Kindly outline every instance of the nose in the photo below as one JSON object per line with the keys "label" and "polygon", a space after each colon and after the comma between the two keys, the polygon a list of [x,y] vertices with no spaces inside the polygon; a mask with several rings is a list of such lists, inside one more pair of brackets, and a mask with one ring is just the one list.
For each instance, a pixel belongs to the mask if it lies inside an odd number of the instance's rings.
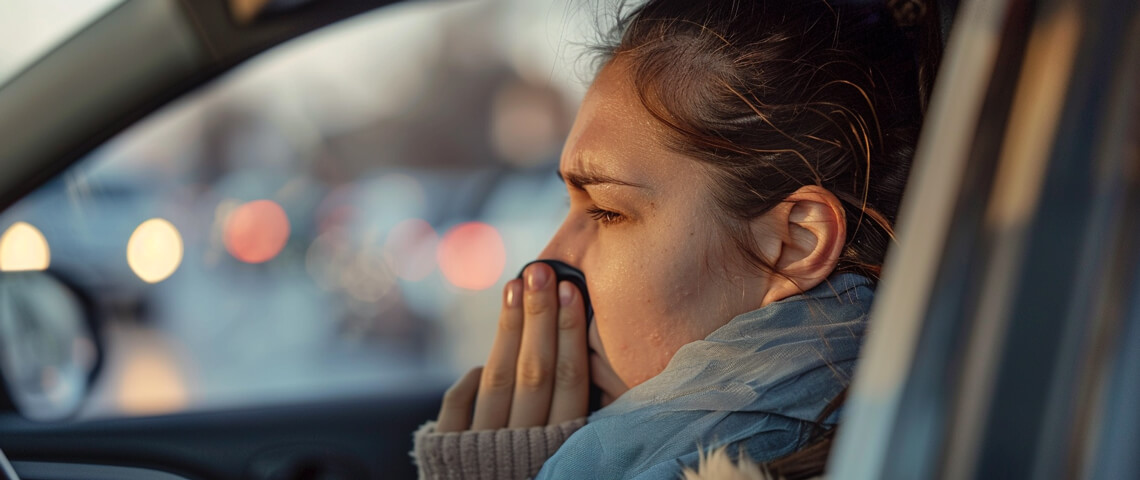
{"label": "nose", "polygon": [[539,255],[538,259],[549,259],[558,260],[580,269],[580,263],[585,249],[580,234],[581,228],[575,225],[571,217],[568,217],[562,224]]}

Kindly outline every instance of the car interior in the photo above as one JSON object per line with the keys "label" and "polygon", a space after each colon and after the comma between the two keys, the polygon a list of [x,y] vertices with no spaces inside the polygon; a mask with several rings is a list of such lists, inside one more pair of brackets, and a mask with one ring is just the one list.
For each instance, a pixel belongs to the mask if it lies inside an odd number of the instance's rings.
{"label": "car interior", "polygon": [[[492,37],[494,18],[514,18],[519,31],[577,27],[561,16],[584,8],[574,1],[456,2],[360,0],[119,0],[0,85],[0,304],[0,480],[415,478],[410,433],[437,415],[442,393],[464,367],[483,357],[492,331],[475,317],[497,301],[494,292],[540,249],[566,208],[554,167],[582,79],[560,80],[515,40]],[[829,479],[969,478],[1104,479],[1140,478],[1140,415],[1134,406],[1140,392],[1140,6],[1131,0],[940,0],[945,50],[866,341],[828,467]],[[471,264],[439,254],[451,247],[496,262]],[[272,236],[240,234],[242,215],[263,231],[280,230]],[[8,237],[21,239],[22,256],[4,259]],[[534,142],[503,144],[504,131]],[[530,77],[510,65],[536,64]],[[128,385],[145,385],[153,396],[132,392]],[[387,98],[367,93],[391,87]]]}

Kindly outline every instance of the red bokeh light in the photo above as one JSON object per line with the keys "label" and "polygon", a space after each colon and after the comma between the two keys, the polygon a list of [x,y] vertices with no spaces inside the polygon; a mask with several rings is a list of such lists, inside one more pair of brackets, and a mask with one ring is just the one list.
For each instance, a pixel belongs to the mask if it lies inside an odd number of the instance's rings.
{"label": "red bokeh light", "polygon": [[384,247],[385,255],[391,267],[401,279],[409,281],[420,281],[427,277],[434,269],[436,265],[436,252],[439,241],[438,235],[428,222],[420,219],[410,219],[399,222],[388,234]]}
{"label": "red bokeh light", "polygon": [[289,221],[281,206],[270,200],[256,200],[244,204],[234,209],[228,216],[224,224],[223,239],[227,251],[237,259],[247,263],[262,263],[270,260],[280,253],[288,240],[290,229]]}
{"label": "red bokeh light", "polygon": [[440,243],[437,257],[440,268],[446,279],[455,286],[471,290],[482,290],[493,286],[499,279],[505,267],[506,256],[505,247],[501,236],[495,228],[487,224],[479,222],[470,222],[456,225],[445,235]]}

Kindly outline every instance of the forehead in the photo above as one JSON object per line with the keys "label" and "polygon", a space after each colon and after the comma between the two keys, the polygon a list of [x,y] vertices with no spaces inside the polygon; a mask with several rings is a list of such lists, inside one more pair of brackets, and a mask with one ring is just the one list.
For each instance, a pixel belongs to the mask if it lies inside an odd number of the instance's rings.
{"label": "forehead", "polygon": [[627,65],[619,59],[604,67],[588,90],[563,150],[560,167],[563,172],[596,172],[620,178],[633,183],[646,184],[658,184],[687,171],[699,168],[697,162],[667,148],[663,144],[664,127],[645,109],[638,97],[631,81]]}

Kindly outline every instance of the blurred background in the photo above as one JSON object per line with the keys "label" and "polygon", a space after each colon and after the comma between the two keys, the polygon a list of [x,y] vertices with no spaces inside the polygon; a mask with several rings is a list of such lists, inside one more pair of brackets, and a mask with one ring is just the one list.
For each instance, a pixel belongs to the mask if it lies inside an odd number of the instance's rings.
{"label": "blurred background", "polygon": [[[52,270],[92,297],[105,322],[106,365],[80,417],[113,417],[268,404],[375,392],[434,388],[484,360],[494,334],[502,286],[541,250],[566,213],[566,192],[555,174],[561,146],[592,71],[583,45],[595,38],[596,12],[568,0],[503,0],[456,2],[413,2],[385,8],[310,34],[260,56],[135,125],[0,215],[0,270]],[[5,0],[0,3],[0,85],[39,56],[117,4],[116,0]]]}

